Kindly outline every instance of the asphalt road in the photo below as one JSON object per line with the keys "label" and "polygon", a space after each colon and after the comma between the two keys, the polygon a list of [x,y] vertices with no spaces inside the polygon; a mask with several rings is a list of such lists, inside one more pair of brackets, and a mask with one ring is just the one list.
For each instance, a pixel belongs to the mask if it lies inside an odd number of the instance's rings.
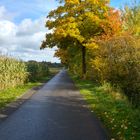
{"label": "asphalt road", "polygon": [[5,120],[0,124],[0,140],[108,140],[107,136],[104,130],[95,116],[92,116],[90,112],[87,108],[85,102],[81,96],[80,96],[79,92],[75,87],[73,83],[69,77],[66,71],[62,70],[59,74],[57,74],[54,78],[44,85],[44,87],[42,88],[28,100],[18,109],[13,113]]}

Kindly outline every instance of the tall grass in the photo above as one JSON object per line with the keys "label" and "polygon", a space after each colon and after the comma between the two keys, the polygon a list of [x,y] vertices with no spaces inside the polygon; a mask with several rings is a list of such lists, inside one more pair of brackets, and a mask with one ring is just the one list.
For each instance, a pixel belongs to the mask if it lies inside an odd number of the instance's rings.
{"label": "tall grass", "polygon": [[0,56],[0,90],[1,90],[11,87],[15,87],[15,86],[24,84],[27,79],[28,75],[27,68],[24,62],[17,60],[11,57],[4,56]]}
{"label": "tall grass", "polygon": [[44,79],[49,75],[49,71],[48,66],[46,62],[37,62],[35,61],[23,62],[14,58],[6,56],[0,55],[0,90],[2,90],[13,87],[20,85],[24,85],[22,84],[29,82],[33,82],[38,81],[44,78]]}

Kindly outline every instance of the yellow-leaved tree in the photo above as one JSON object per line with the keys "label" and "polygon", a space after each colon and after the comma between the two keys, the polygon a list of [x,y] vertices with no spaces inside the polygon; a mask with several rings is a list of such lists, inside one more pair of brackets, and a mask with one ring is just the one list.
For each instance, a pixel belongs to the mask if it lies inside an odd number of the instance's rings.
{"label": "yellow-leaved tree", "polygon": [[[65,58],[62,56],[67,54],[67,58],[72,56],[70,53],[74,51],[75,55],[79,55],[79,49],[81,53],[81,57],[79,57],[79,62],[81,62],[81,73],[82,77],[85,77],[87,70],[86,59],[86,55],[87,49],[93,51],[98,47],[97,43],[97,39],[111,36],[116,32],[114,25],[110,19],[110,15],[111,17],[116,12],[109,5],[109,0],[103,0],[105,1],[97,0],[66,0],[61,3],[61,5],[57,9],[50,11],[50,12],[47,17],[46,27],[50,30],[51,30],[51,33],[47,33],[46,36],[45,40],[42,42],[41,49],[48,47],[53,47],[57,46],[60,50],[55,54],[61,58]],[[70,58],[66,60],[68,67],[72,58]],[[120,28],[120,24],[118,24],[117,28]],[[62,53],[63,50],[66,53]],[[118,23],[121,21],[117,22]]]}

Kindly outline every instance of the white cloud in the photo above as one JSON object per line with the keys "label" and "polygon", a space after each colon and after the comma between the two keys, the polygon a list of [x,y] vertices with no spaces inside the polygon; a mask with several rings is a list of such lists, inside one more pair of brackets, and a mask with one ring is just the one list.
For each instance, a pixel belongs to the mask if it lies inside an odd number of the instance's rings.
{"label": "white cloud", "polygon": [[34,33],[42,32],[43,30],[43,32],[47,29],[44,28],[45,24],[45,19],[43,18],[39,18],[41,19],[38,19],[34,21],[33,21],[30,19],[24,19],[20,24],[18,28],[19,28],[17,34],[18,35],[22,35],[20,36],[25,35],[30,35]]}
{"label": "white cloud", "polygon": [[21,21],[21,23],[17,25],[13,22],[9,20],[4,18],[4,13],[8,13],[4,7],[2,7],[1,9],[0,7],[0,11],[4,11],[0,13],[0,52],[15,56],[16,57],[26,60],[36,60],[41,61],[43,60],[55,62],[59,62],[59,60],[57,58],[53,58],[54,53],[54,49],[50,49],[40,50],[39,47],[41,43],[41,42],[44,38],[47,31],[45,27],[44,28],[45,22],[45,18],[42,17],[33,21],[34,20],[29,19],[25,19]]}

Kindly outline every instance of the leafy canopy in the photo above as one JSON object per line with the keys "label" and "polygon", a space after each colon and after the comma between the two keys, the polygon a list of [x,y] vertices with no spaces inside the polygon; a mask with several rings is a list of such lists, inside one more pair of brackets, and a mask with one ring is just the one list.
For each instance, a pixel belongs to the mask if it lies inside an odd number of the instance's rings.
{"label": "leafy canopy", "polygon": [[[96,38],[105,36],[107,37],[112,36],[115,32],[116,34],[116,30],[120,30],[120,22],[116,17],[119,13],[113,9],[109,6],[109,0],[65,0],[64,3],[55,10],[52,10],[47,17],[48,19],[46,23],[46,27],[53,32],[46,34],[46,38],[43,42],[41,48],[58,46],[56,47],[60,48],[64,48],[78,46],[84,46],[87,48],[92,49],[97,47],[96,42]],[[114,20],[114,22],[112,22],[112,17]],[[113,27],[116,26],[116,29]]]}

